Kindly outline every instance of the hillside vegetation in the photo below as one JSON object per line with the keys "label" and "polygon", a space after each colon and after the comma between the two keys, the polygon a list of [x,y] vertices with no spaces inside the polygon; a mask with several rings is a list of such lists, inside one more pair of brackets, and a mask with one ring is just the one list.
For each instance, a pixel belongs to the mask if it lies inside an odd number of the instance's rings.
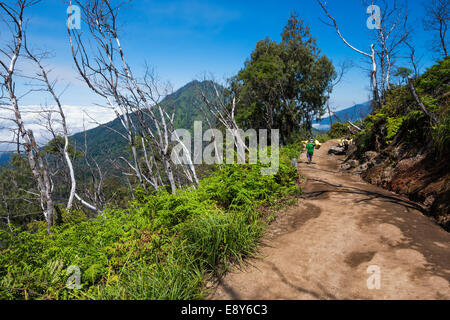
{"label": "hillside vegetation", "polygon": [[[301,152],[297,145],[281,149],[280,171],[274,176],[264,176],[260,174],[261,165],[229,165],[218,168],[195,189],[181,190],[175,194],[164,193],[151,194],[138,187],[135,200],[130,202],[125,210],[112,207],[106,209],[101,216],[94,219],[79,211],[67,212],[61,209],[57,224],[48,235],[44,222],[29,223],[27,231],[0,232],[0,299],[197,299],[204,295],[205,284],[211,275],[218,275],[226,271],[230,262],[239,262],[243,257],[253,255],[267,217],[258,209],[262,206],[274,208],[280,204],[279,200],[299,193],[297,169],[291,166],[290,160]],[[81,289],[67,289],[66,283],[72,273],[66,271],[71,266],[77,266],[81,272]]]}
{"label": "hillside vegetation", "polygon": [[450,113],[449,106],[450,84],[450,58],[447,57],[429,69],[413,83],[419,97],[430,113],[436,117],[436,122],[432,120],[420,107],[414,98],[408,85],[400,86],[388,92],[385,103],[380,109],[375,111],[364,120],[365,129],[356,136],[357,147],[352,150],[347,162],[356,159],[363,163],[358,169],[363,172],[363,177],[370,182],[401,194],[407,195],[410,199],[423,203],[430,214],[447,230],[450,226],[449,206],[450,200],[450,176],[448,166],[450,155]]}
{"label": "hillside vegetation", "polygon": [[[78,133],[72,136],[72,141],[76,148],[83,150],[87,147],[88,153],[104,167],[110,166],[107,160],[117,159],[120,156],[129,157],[128,142],[115,132],[125,133],[125,130],[118,118],[110,122],[92,129],[85,132]],[[213,83],[209,81],[200,82],[198,81],[192,81],[163,99],[160,103],[164,110],[171,114],[174,112],[174,126],[179,129],[193,130],[194,121],[204,121],[205,117],[200,110],[205,107],[204,103],[199,96],[199,89],[211,93],[213,89]],[[210,119],[211,123],[215,123],[215,119]],[[132,116],[136,123],[136,116]],[[83,165],[82,160],[78,165]]]}

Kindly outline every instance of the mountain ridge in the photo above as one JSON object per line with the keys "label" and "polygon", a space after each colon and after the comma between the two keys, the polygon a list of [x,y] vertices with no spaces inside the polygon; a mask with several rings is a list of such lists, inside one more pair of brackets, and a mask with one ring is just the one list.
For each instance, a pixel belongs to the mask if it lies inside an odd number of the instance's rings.
{"label": "mountain ridge", "polygon": [[[334,112],[332,119],[335,122],[355,121],[363,119],[372,112],[371,101],[367,101],[367,102],[356,104],[350,107]],[[313,126],[315,129],[327,131],[330,129],[330,120],[328,114],[319,120],[313,122]]]}
{"label": "mountain ridge", "polygon": [[[71,136],[72,143],[80,150],[84,150],[85,146],[85,137],[88,152],[94,159],[99,160],[105,156],[112,159],[118,158],[117,155],[124,156],[127,147],[129,143],[114,131],[125,133],[125,131],[118,118],[92,129],[77,133]],[[195,121],[201,121],[205,119],[199,107],[203,102],[198,99],[198,90],[203,89],[208,93],[211,92],[213,83],[210,81],[201,81],[195,80],[188,83],[179,89],[165,97],[160,104],[169,114],[175,110],[174,123],[175,128],[180,129],[182,128],[191,130]],[[135,114],[130,116],[134,118]]]}
{"label": "mountain ridge", "polygon": [[[70,138],[73,144],[80,150],[85,150],[85,136],[86,134],[87,149],[90,156],[97,160],[106,156],[112,159],[118,154],[122,155],[126,154],[127,142],[116,133],[106,127],[108,127],[120,132],[124,130],[118,118],[91,129],[73,134]],[[207,90],[212,90],[212,82],[193,80],[164,98],[161,104],[169,107],[169,110],[173,110],[173,105],[176,109],[174,124],[177,129],[184,128],[192,131],[194,121],[203,121],[204,117],[199,108],[193,107],[201,102],[198,98],[198,91],[200,87],[206,85]],[[354,105],[354,106],[337,111],[333,117],[333,121],[344,121],[349,120],[354,121],[365,117],[371,112],[370,101]],[[318,133],[329,130],[330,122],[328,115],[313,123],[314,130]],[[0,156],[0,166],[4,166],[8,165],[12,153],[2,153]]]}

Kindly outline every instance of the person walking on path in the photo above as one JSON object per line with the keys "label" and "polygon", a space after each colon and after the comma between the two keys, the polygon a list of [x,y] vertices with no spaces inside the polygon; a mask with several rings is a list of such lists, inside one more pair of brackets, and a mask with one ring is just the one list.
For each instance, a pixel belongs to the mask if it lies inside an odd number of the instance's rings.
{"label": "person walking on path", "polygon": [[311,164],[314,153],[315,146],[314,141],[313,139],[310,139],[310,143],[306,145],[307,153],[307,159],[309,164]]}

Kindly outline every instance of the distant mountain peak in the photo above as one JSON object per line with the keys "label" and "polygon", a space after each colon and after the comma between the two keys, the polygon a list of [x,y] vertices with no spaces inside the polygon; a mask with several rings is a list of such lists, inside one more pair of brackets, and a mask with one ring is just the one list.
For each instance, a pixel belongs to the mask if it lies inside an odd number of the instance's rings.
{"label": "distant mountain peak", "polygon": [[221,87],[220,85],[211,80],[205,80],[201,81],[197,80],[192,80],[172,93],[167,96],[167,99],[172,100],[177,99],[185,93],[189,91],[189,95],[196,94],[198,94],[197,89],[203,88],[207,90],[209,90],[213,88],[213,84],[218,85],[216,86]]}
{"label": "distant mountain peak", "polygon": [[[204,121],[204,116],[199,105],[204,104],[201,98],[199,91],[200,88],[208,92],[205,94],[211,94],[214,82],[209,80],[201,81],[193,80],[164,98],[159,104],[170,113],[175,110],[174,124],[177,129],[192,129],[195,121]],[[114,159],[124,155],[128,143],[117,134],[106,128],[107,127],[111,128],[115,131],[120,132],[125,132],[119,120],[116,119],[104,125],[86,131],[88,149],[91,155],[98,160],[109,158]],[[79,147],[84,146],[84,132],[80,132],[72,136],[74,144]]]}

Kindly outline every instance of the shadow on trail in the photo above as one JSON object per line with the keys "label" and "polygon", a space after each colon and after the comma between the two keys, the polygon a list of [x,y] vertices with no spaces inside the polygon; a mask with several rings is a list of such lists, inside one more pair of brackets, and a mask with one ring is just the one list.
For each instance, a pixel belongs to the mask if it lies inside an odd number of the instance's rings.
{"label": "shadow on trail", "polygon": [[[325,299],[332,300],[337,300],[338,298],[332,294],[328,292],[320,283],[318,286],[322,292],[321,293],[306,289],[294,284],[290,281],[288,279],[274,263],[269,261],[264,262],[269,265],[274,272],[279,278],[281,282],[282,282],[291,288],[303,294],[307,294],[315,299],[321,300]],[[231,287],[224,282],[222,278],[217,282],[229,296],[233,300],[240,300],[242,299],[238,293]]]}
{"label": "shadow on trail", "polygon": [[317,170],[321,172],[327,172],[331,174],[336,174],[340,172],[336,170],[337,171],[328,170],[311,166],[311,165],[306,164],[306,167],[299,167],[300,172],[305,173],[305,171],[308,172],[308,170]]}
{"label": "shadow on trail", "polygon": [[[379,207],[380,209],[371,214],[364,214],[362,211],[359,226],[362,228],[372,228],[384,224],[389,224],[398,227],[404,236],[400,243],[393,245],[388,243],[386,244],[397,249],[411,249],[420,252],[427,261],[425,265],[416,267],[416,273],[429,272],[450,281],[450,260],[448,234],[439,226],[434,222],[430,223],[431,218],[428,219],[424,217],[429,215],[428,211],[418,204],[394,195],[390,195],[385,193],[377,187],[370,185],[366,185],[367,189],[333,184],[323,180],[309,178],[310,184],[303,193],[302,198],[306,199],[319,200],[324,196],[334,193],[337,194],[356,194],[364,197],[353,201],[357,204],[365,202]],[[418,214],[412,214],[412,209],[421,212],[424,216]],[[405,210],[398,209],[402,206]],[[373,201],[380,201],[374,204]]]}
{"label": "shadow on trail", "polygon": [[400,205],[408,209],[412,209],[420,211],[423,215],[428,215],[428,211],[418,204],[411,201],[394,196],[385,194],[380,192],[367,190],[359,188],[340,185],[336,185],[323,180],[317,179],[312,179],[310,178],[307,180],[312,181],[329,186],[335,189],[322,190],[307,192],[303,192],[302,198],[306,199],[310,199],[317,198],[325,194],[332,193],[343,193],[356,194],[360,195],[367,196],[367,198],[355,200],[355,204],[356,203],[368,202],[374,200],[383,200],[381,201],[395,204]]}
{"label": "shadow on trail", "polygon": [[310,295],[316,299],[321,300],[325,298],[330,300],[337,300],[337,297],[326,291],[323,286],[319,286],[324,292],[320,294],[311,290],[306,289],[296,285],[289,281],[286,277],[277,266],[273,263],[269,261],[265,262],[271,266],[272,270],[275,272],[282,282],[298,292]]}
{"label": "shadow on trail", "polygon": [[223,289],[231,298],[233,300],[241,300],[241,298],[236,291],[225,283],[223,282],[223,278],[220,278],[218,282],[218,283]]}

